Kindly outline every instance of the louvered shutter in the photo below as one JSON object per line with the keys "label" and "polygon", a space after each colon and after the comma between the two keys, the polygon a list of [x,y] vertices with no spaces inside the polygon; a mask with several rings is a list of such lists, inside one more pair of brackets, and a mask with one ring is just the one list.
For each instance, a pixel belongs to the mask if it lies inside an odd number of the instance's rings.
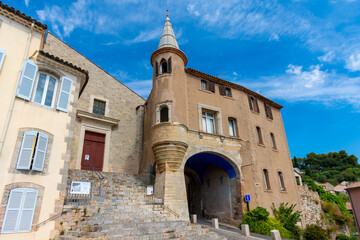
{"label": "louvered shutter", "polygon": [[249,106],[251,110],[255,110],[253,109],[253,105],[252,101],[251,96],[248,95]]}
{"label": "louvered shutter", "polygon": [[255,99],[256,111],[256,112],[260,113],[259,107],[257,99]]}
{"label": "louvered shutter", "polygon": [[270,105],[268,105],[268,111],[270,120],[271,119],[273,119],[272,110]]}
{"label": "louvered shutter", "polygon": [[62,80],[59,97],[57,105],[57,109],[63,111],[67,113],[70,100],[72,86],[73,80],[69,78],[65,77],[63,77]]}
{"label": "louvered shutter", "polygon": [[35,145],[36,141],[37,133],[36,131],[29,131],[24,133],[20,151],[17,163],[17,169],[30,169],[31,160],[32,158]]}
{"label": "louvered shutter", "polygon": [[18,232],[30,232],[33,220],[34,211],[35,209],[38,192],[37,190],[29,188],[25,190],[25,195],[23,205],[21,210],[19,222],[18,227]]}
{"label": "louvered shutter", "polygon": [[6,50],[2,49],[0,49],[0,70],[1,70],[4,59],[6,54]]}
{"label": "louvered shutter", "polygon": [[155,62],[155,69],[156,67],[155,72],[156,76],[160,75],[159,74],[159,69],[158,62]]}
{"label": "louvered shutter", "polygon": [[224,96],[226,94],[225,91],[225,87],[223,85],[219,85],[219,91],[220,95]]}
{"label": "louvered shutter", "polygon": [[215,86],[214,82],[211,81],[207,82],[209,83],[209,91],[213,92],[214,94],[215,92]]}
{"label": "louvered shutter", "polygon": [[7,205],[6,211],[3,224],[1,233],[12,233],[16,232],[21,208],[21,204],[24,192],[24,189],[15,189],[11,190]]}
{"label": "louvered shutter", "polygon": [[17,93],[17,96],[27,100],[30,100],[31,95],[36,75],[38,69],[37,65],[32,62],[31,60],[27,59],[25,62],[22,72],[22,73]]}
{"label": "louvered shutter", "polygon": [[48,143],[48,137],[47,135],[40,132],[39,133],[38,138],[36,146],[36,151],[34,157],[33,166],[32,164],[32,169],[38,171],[43,171],[45,158],[46,154],[47,147]]}
{"label": "louvered shutter", "polygon": [[172,71],[172,62],[171,57],[169,57],[168,62],[168,72],[171,73]]}

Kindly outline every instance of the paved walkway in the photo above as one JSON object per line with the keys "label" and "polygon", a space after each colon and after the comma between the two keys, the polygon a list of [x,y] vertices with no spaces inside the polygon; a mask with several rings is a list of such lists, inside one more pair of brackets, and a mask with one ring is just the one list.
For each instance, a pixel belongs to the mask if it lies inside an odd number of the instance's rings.
{"label": "paved walkway", "polygon": [[212,228],[212,225],[211,220],[203,219],[198,219],[198,224],[202,225],[210,229],[210,231],[215,232],[220,236],[226,237],[229,240],[254,240],[269,239],[271,240],[271,237],[258,234],[251,233],[251,237],[246,237],[242,235],[240,229],[230,225],[222,223],[219,223],[219,229],[216,229]]}

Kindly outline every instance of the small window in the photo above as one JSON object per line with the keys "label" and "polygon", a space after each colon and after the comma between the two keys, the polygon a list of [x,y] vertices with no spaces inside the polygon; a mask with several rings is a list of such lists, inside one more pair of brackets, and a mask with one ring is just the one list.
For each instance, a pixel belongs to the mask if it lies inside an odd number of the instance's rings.
{"label": "small window", "polygon": [[285,191],[286,190],[285,186],[282,172],[279,171],[278,174],[280,187],[281,191]]}
{"label": "small window", "polygon": [[7,206],[1,231],[2,234],[11,233],[30,232],[33,220],[34,212],[35,210],[38,193],[37,189],[27,188],[17,188],[11,190],[10,194],[8,199]]}
{"label": "small window", "polygon": [[37,84],[35,92],[33,99],[34,102],[51,107],[52,107],[55,100],[56,93],[58,81],[56,78],[50,75],[44,73],[40,73],[37,80]]}
{"label": "small window", "polygon": [[229,88],[225,88],[225,95],[229,97],[231,97],[232,96],[231,91],[231,89]]}
{"label": "small window", "polygon": [[203,80],[201,80],[201,89],[208,90],[208,86],[207,81]]}
{"label": "small window", "polygon": [[276,150],[277,149],[276,144],[275,137],[273,133],[270,133],[272,145],[272,148]]}
{"label": "small window", "polygon": [[1,70],[3,63],[6,53],[6,50],[2,49],[0,49],[0,70]]}
{"label": "small window", "polygon": [[162,108],[161,106],[160,113],[160,122],[168,122],[169,120],[169,111],[167,106],[163,106]]}
{"label": "small window", "polygon": [[16,169],[23,170],[28,170],[43,171],[46,154],[48,142],[48,136],[43,133],[35,131],[28,131],[24,133],[23,138],[19,155],[17,163]]}
{"label": "small window", "polygon": [[271,188],[269,178],[269,174],[267,169],[264,169],[263,172],[264,177],[264,181],[265,189],[270,190]]}
{"label": "small window", "polygon": [[213,113],[206,112],[202,112],[202,120],[203,128],[204,132],[211,133],[215,133],[215,114]]}
{"label": "small window", "polygon": [[256,128],[257,132],[258,140],[258,144],[259,144],[263,145],[263,141],[262,137],[261,128],[257,126]]}
{"label": "small window", "polygon": [[229,125],[229,132],[230,136],[237,136],[236,131],[236,120],[234,118],[230,118],[228,119]]}
{"label": "small window", "polygon": [[160,74],[165,73],[167,73],[168,72],[168,68],[167,61],[164,59],[162,59],[160,63]]}
{"label": "small window", "polygon": [[99,99],[94,99],[93,106],[93,112],[94,114],[103,115],[103,116],[105,115],[106,103],[105,101],[97,100]]}
{"label": "small window", "polygon": [[265,109],[266,117],[272,120],[273,118],[271,106],[265,103],[264,104]]}
{"label": "small window", "polygon": [[254,111],[258,113],[260,112],[259,109],[258,103],[257,99],[253,98],[255,97],[249,96],[248,95],[249,103],[250,110]]}

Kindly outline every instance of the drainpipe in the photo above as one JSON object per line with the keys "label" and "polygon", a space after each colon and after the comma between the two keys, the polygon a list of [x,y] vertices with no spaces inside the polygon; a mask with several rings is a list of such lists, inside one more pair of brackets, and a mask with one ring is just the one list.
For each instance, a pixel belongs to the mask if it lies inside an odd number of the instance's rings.
{"label": "drainpipe", "polygon": [[[0,157],[1,155],[5,139],[8,129],[9,125],[13,110],[14,102],[15,102],[16,94],[22,71],[22,69],[20,69],[17,80],[14,93],[12,98],[9,110],[4,128],[4,130],[3,130],[0,142]],[[28,55],[32,34],[34,27],[34,22],[32,22],[28,36],[26,48],[24,55],[23,63],[26,60]]]}

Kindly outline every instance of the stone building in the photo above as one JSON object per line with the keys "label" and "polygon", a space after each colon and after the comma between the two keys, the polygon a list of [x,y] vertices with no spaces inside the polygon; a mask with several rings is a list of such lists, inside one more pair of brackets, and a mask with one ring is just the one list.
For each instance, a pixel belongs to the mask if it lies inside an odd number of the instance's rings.
{"label": "stone building", "polygon": [[[0,126],[2,130],[0,157],[4,167],[0,171],[0,188],[1,204],[0,217],[1,239],[14,239],[12,233],[18,234],[20,239],[48,239],[54,237],[54,228],[59,228],[59,222],[50,221],[40,227],[39,224],[61,214],[74,175],[89,179],[88,170],[119,175],[123,179],[130,174],[151,178],[155,172],[155,198],[178,216],[178,220],[189,221],[189,214],[196,214],[205,218],[217,217],[219,221],[235,224],[240,222],[245,209],[244,194],[251,195],[250,209],[260,206],[270,209],[273,203],[278,204],[282,202],[299,203],[299,196],[280,110],[282,106],[267,98],[244,87],[187,67],[188,59],[178,46],[170,21],[167,15],[159,46],[150,57],[153,70],[153,85],[149,98],[145,100],[112,76],[47,30],[47,26],[0,2],[0,90],[3,103],[0,115]],[[11,207],[13,196],[32,196],[32,207],[25,208],[22,201],[16,208]],[[21,228],[23,216],[27,216],[25,228]],[[13,212],[14,217],[10,222],[9,217]],[[110,179],[120,179],[114,175]],[[27,165],[22,167],[23,160]]]}

